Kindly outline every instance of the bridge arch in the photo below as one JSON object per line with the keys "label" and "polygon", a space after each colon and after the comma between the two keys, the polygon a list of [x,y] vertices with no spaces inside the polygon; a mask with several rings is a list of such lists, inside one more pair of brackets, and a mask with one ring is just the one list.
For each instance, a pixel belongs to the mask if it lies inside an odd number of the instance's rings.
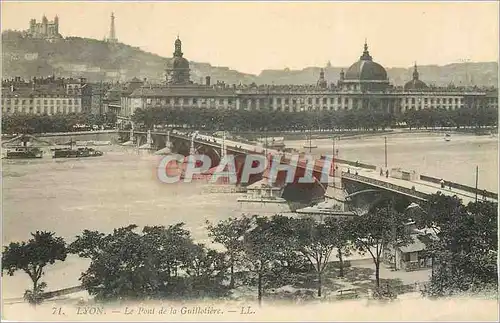
{"label": "bridge arch", "polygon": [[153,146],[157,149],[162,149],[166,147],[166,136],[164,135],[152,135]]}
{"label": "bridge arch", "polygon": [[144,135],[141,134],[137,136],[137,140],[138,146],[141,146],[147,143],[147,137],[148,136]]}
{"label": "bridge arch", "polygon": [[221,160],[221,155],[219,151],[215,148],[210,146],[202,145],[199,145],[195,146],[195,152],[198,154],[202,154],[208,156],[211,160],[211,167],[216,167],[214,166],[220,165],[219,164]]}
{"label": "bridge arch", "polygon": [[282,197],[286,200],[292,202],[300,202],[306,204],[310,204],[319,200],[323,198],[326,192],[326,187],[319,181],[315,177],[315,181],[312,183],[297,183],[297,182],[285,184],[283,190]]}
{"label": "bridge arch", "polygon": [[177,139],[172,141],[172,151],[185,156],[189,155],[190,151],[190,144],[188,141],[179,139]]}

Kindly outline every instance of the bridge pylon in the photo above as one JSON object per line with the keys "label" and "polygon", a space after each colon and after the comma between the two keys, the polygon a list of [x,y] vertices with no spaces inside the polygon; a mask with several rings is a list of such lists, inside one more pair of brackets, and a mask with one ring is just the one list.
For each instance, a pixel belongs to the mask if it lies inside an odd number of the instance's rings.
{"label": "bridge pylon", "polygon": [[170,149],[171,151],[172,147],[172,143],[170,139],[170,134],[171,130],[170,129],[167,133],[167,139],[165,144],[166,148]]}
{"label": "bridge pylon", "polygon": [[196,150],[194,145],[194,141],[196,137],[197,133],[195,131],[191,137],[190,148],[190,152],[189,150],[190,155],[194,155],[196,154]]}

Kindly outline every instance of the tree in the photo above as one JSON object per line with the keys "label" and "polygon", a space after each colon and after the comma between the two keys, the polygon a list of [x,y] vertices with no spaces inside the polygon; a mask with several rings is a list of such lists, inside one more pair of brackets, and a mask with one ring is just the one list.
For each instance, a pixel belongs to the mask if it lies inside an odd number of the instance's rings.
{"label": "tree", "polygon": [[77,237],[75,241],[71,243],[68,247],[68,253],[75,254],[83,258],[88,258],[90,259],[98,257],[103,251],[105,234],[95,231],[84,230],[82,235]]}
{"label": "tree", "polygon": [[271,277],[274,269],[281,267],[289,261],[294,258],[294,254],[293,247],[287,242],[291,232],[286,230],[287,226],[288,218],[278,215],[274,215],[271,219],[264,217],[254,216],[251,229],[246,232],[243,237],[243,256],[246,266],[249,270],[257,275],[258,304],[261,305],[264,290],[266,286],[272,279]]}
{"label": "tree", "polygon": [[375,266],[375,277],[377,290],[380,286],[380,267],[382,251],[389,243],[402,245],[406,244],[410,241],[410,237],[405,227],[407,220],[405,216],[394,209],[394,202],[389,199],[383,199],[370,208],[366,214],[358,215],[349,222],[349,231],[352,240],[355,246],[359,251],[364,253],[368,252],[371,256]]}
{"label": "tree", "polygon": [[340,227],[335,219],[330,219],[324,223],[320,223],[311,218],[303,218],[299,219],[292,219],[292,227],[293,233],[290,237],[293,245],[310,263],[314,269],[317,275],[318,285],[317,296],[322,297],[322,275],[328,264],[332,252],[336,249],[340,250],[347,245],[347,241],[342,240],[348,236],[342,235],[338,230]]}
{"label": "tree", "polygon": [[482,201],[470,203],[466,206],[461,205],[457,206],[453,205],[447,213],[452,215],[440,223],[440,229],[438,233],[439,240],[430,244],[430,250],[437,262],[428,292],[431,296],[443,296],[463,292],[475,292],[490,289],[497,290],[498,285],[497,264],[498,222],[497,203]]}
{"label": "tree", "polygon": [[230,266],[230,288],[234,288],[235,284],[235,279],[234,275],[235,265],[241,255],[242,251],[243,236],[250,228],[252,218],[244,217],[238,218],[231,218],[221,221],[215,225],[211,224],[207,219],[206,224],[209,232],[209,236],[214,242],[222,244],[226,249],[228,254]]}
{"label": "tree", "polygon": [[419,212],[420,216],[415,219],[420,226],[434,229],[436,233],[439,231],[441,226],[446,224],[453,219],[463,206],[462,201],[455,196],[448,196],[438,192],[429,197],[427,201],[424,203],[423,208],[424,212]]}
{"label": "tree", "polygon": [[114,230],[111,234],[105,235],[95,231],[86,231],[70,245],[71,252],[90,259],[91,263],[87,271],[82,274],[80,280],[89,293],[97,298],[105,300],[159,298],[176,295],[185,296],[193,291],[193,286],[197,286],[199,293],[212,290],[216,283],[220,283],[225,271],[221,266],[224,259],[223,255],[194,244],[189,231],[183,228],[183,222],[166,227],[160,226],[144,227],[141,233],[135,231],[138,226],[132,225]]}
{"label": "tree", "polygon": [[197,296],[208,294],[211,296],[219,296],[224,294],[226,290],[225,286],[223,284],[225,279],[229,264],[226,260],[226,254],[207,248],[202,244],[192,244],[189,249],[186,260],[182,266],[191,280],[191,288],[196,292]]}
{"label": "tree", "polygon": [[344,278],[344,269],[343,256],[350,256],[353,246],[350,240],[349,227],[349,219],[331,217],[325,218],[325,223],[328,229],[329,230],[334,233],[336,241],[337,255],[339,259],[339,276]]}
{"label": "tree", "polygon": [[32,304],[41,304],[43,291],[47,284],[40,281],[46,266],[50,264],[54,264],[57,260],[64,261],[67,255],[66,245],[62,237],[55,237],[53,232],[41,231],[35,233],[31,233],[32,238],[26,242],[16,243],[10,243],[4,250],[2,257],[2,270],[7,272],[11,277],[16,271],[21,270],[28,274],[32,281],[33,285],[32,291],[26,291],[25,298]]}

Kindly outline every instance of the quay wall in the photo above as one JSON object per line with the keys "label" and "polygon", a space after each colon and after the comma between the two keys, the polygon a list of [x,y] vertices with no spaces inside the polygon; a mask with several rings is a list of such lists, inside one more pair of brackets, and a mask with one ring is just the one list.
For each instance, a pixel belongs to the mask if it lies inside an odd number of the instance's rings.
{"label": "quay wall", "polygon": [[118,143],[119,137],[119,133],[115,131],[109,131],[105,132],[99,131],[93,132],[81,132],[59,133],[53,133],[41,134],[37,136],[37,138],[58,144],[67,142],[71,140],[78,141],[109,141],[113,143]]}
{"label": "quay wall", "polygon": [[55,297],[67,295],[79,292],[85,290],[85,288],[81,285],[77,286],[58,290],[44,293],[42,296],[45,299],[49,299]]}

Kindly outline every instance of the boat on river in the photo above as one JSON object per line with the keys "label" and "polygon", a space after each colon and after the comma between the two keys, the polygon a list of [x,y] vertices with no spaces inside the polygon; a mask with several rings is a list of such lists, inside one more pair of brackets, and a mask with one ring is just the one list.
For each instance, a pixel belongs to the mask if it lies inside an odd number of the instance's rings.
{"label": "boat on river", "polygon": [[451,135],[447,133],[446,132],[444,139],[444,140],[448,142],[451,141]]}
{"label": "boat on river", "polygon": [[18,147],[13,147],[13,148],[6,151],[6,154],[5,159],[29,159],[42,158],[43,156],[43,151],[36,147],[20,146]]}
{"label": "boat on river", "polygon": [[43,140],[39,139],[31,135],[22,134],[14,137],[2,143],[1,145],[3,149],[5,159],[28,159],[43,158],[43,150],[40,148],[43,146],[49,146],[53,143]]}
{"label": "boat on river", "polygon": [[60,148],[52,148],[53,154],[53,158],[76,158],[91,157],[95,157],[102,156],[103,152],[92,148],[86,147],[81,147],[74,149],[73,145],[75,142],[71,140],[69,143],[70,147]]}
{"label": "boat on river", "polygon": [[56,148],[52,149],[53,153],[54,151],[53,158],[73,158],[92,157],[96,157],[104,155],[101,151],[86,147],[82,147],[80,148],[75,149],[69,148]]}

